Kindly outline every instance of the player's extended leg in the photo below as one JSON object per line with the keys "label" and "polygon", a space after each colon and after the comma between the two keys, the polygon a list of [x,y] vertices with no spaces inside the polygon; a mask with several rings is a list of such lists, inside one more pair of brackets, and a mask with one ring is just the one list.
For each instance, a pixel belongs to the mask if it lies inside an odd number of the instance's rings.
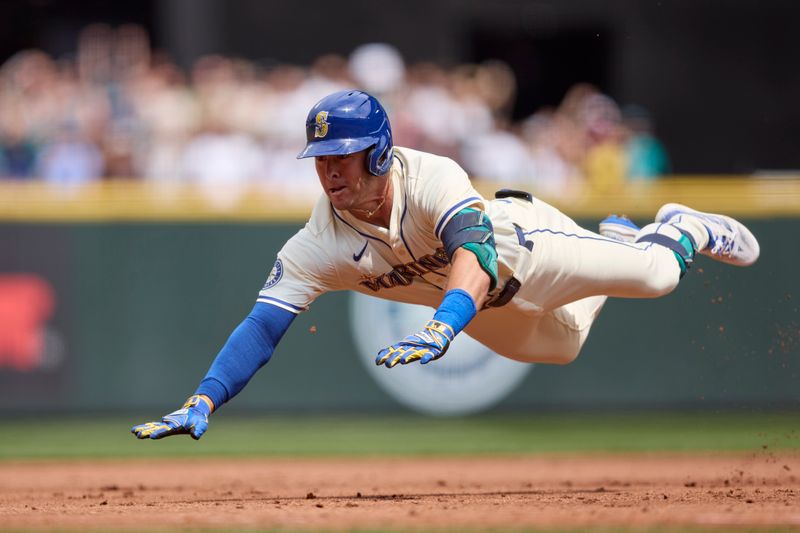
{"label": "player's extended leg", "polygon": [[661,296],[672,291],[693,260],[696,252],[730,264],[745,266],[754,263],[760,253],[757,240],[745,226],[731,217],[700,212],[678,204],[668,204],[660,209],[655,222],[644,227],[638,232],[633,243],[607,238],[581,227],[558,210],[539,201],[534,206],[528,219],[520,222],[525,238],[533,242],[530,262],[522,274],[522,287],[516,297],[543,311],[547,311],[590,296],[601,295],[616,297],[649,298]]}
{"label": "player's extended leg", "polygon": [[603,237],[580,227],[567,217],[548,205],[536,206],[535,227],[524,232],[534,243],[533,260],[528,269],[529,275],[518,295],[534,312],[527,316],[500,309],[481,313],[469,333],[507,357],[523,361],[564,364],[572,361],[578,354],[607,296],[654,297],[672,291],[698,251],[720,261],[741,266],[752,264],[759,256],[759,246],[754,236],[745,226],[730,217],[699,212],[678,204],[668,204],[659,211],[656,221],[637,232],[634,244]]}
{"label": "player's extended leg", "polygon": [[644,298],[661,296],[673,290],[680,278],[681,268],[672,250],[661,243],[648,242],[632,243],[604,237],[580,226],[563,213],[543,202],[535,202],[524,220],[517,220],[525,238],[533,243],[529,262],[515,274],[523,285],[514,299],[527,303],[540,312],[546,312],[566,304],[592,296],[602,295],[618,297]]}
{"label": "player's extended leg", "polygon": [[[636,297],[654,297],[672,290],[681,278],[679,265],[671,249],[652,243],[638,244],[605,237],[580,227],[567,216],[547,204],[535,200],[531,209],[515,221],[528,239],[533,243],[529,261],[514,273],[523,284],[513,301],[504,307],[484,310],[465,329],[471,336],[506,357],[526,362],[567,364],[577,357],[608,295]],[[637,233],[631,228],[621,228],[627,233]]]}

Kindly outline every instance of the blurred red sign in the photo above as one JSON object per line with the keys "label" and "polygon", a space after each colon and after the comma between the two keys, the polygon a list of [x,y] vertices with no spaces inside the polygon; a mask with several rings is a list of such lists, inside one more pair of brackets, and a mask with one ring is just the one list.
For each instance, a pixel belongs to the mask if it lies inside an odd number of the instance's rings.
{"label": "blurred red sign", "polygon": [[53,313],[55,305],[55,292],[47,281],[37,275],[23,273],[19,274],[0,274],[0,369],[5,367],[27,372],[41,366],[43,357],[45,342],[44,326]]}

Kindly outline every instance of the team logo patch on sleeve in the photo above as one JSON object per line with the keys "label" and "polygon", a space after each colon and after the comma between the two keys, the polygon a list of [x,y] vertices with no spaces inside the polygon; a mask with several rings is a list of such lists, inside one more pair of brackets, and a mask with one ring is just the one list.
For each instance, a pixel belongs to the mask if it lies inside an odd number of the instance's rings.
{"label": "team logo patch on sleeve", "polygon": [[262,287],[262,291],[268,289],[278,283],[282,277],[284,271],[282,261],[279,259],[277,259],[266,281],[264,286]]}

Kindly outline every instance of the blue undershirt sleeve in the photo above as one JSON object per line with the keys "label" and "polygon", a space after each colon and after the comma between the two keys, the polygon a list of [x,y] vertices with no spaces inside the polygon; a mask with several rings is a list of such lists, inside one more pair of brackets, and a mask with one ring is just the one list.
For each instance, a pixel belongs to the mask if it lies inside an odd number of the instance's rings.
{"label": "blue undershirt sleeve", "polygon": [[257,303],[251,312],[233,332],[215,359],[206,375],[199,385],[195,393],[206,395],[213,401],[216,409],[239,393],[259,369],[270,360],[275,348],[296,316],[294,313],[269,304]]}

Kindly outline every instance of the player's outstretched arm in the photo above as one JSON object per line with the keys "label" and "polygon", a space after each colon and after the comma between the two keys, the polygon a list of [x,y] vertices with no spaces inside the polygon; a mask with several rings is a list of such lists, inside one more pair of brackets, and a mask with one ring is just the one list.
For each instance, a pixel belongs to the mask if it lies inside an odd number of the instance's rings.
{"label": "player's outstretched arm", "polygon": [[497,283],[497,255],[492,224],[487,214],[473,207],[466,207],[452,217],[439,236],[451,263],[446,293],[432,320],[419,332],[408,336],[399,342],[381,350],[376,359],[376,364],[391,367],[418,361],[424,364],[443,357],[455,336],[471,321],[487,299],[489,291],[493,290]]}
{"label": "player's outstretched arm", "polygon": [[140,439],[160,439],[168,436],[184,434],[188,434],[197,441],[205,432],[208,426],[208,417],[214,409],[213,402],[205,395],[192,395],[181,408],[166,415],[159,421],[149,422],[134,426],[131,431]]}
{"label": "player's outstretched arm", "polygon": [[182,408],[166,415],[159,421],[145,423],[133,427],[132,432],[140,439],[158,439],[172,435],[187,434],[198,440],[208,428],[208,416],[216,409],[239,393],[259,369],[270,360],[275,348],[296,315],[283,309],[269,304],[257,303],[249,315],[234,331],[216,358],[193,396],[189,398]]}

